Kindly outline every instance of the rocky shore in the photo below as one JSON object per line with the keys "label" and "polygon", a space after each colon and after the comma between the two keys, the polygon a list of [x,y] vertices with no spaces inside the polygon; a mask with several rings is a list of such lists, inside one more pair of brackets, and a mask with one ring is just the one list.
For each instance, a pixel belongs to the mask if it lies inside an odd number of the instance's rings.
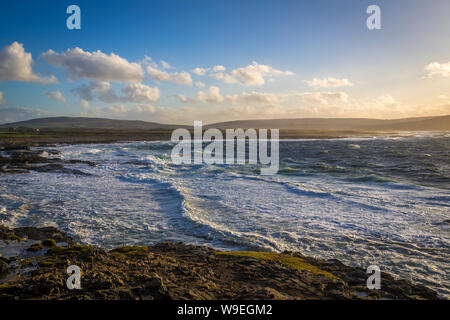
{"label": "rocky shore", "polygon": [[21,174],[28,173],[32,171],[41,172],[49,172],[64,173],[76,175],[89,175],[89,174],[77,169],[70,168],[71,163],[72,164],[82,163],[88,166],[96,166],[95,163],[88,161],[72,159],[71,160],[61,159],[54,157],[60,154],[59,150],[48,148],[44,149],[31,149],[29,145],[11,144],[0,148],[0,175],[15,174]]}
{"label": "rocky shore", "polygon": [[[17,299],[138,299],[342,299],[437,299],[435,292],[407,281],[394,279],[390,274],[381,272],[381,290],[368,290],[366,286],[367,275],[365,270],[347,266],[336,260],[327,261],[304,256],[296,252],[273,253],[265,252],[223,252],[204,246],[196,246],[179,243],[161,243],[151,246],[126,246],[107,251],[98,247],[78,244],[70,237],[53,227],[39,228],[28,227],[11,229],[0,225],[0,272],[0,299],[6,300]],[[69,265],[78,265],[81,270],[81,290],[68,290],[66,283],[69,276],[66,271]]]}
{"label": "rocky shore", "polygon": [[[381,273],[381,290],[368,290],[366,286],[367,275],[365,270],[347,266],[336,260],[327,261],[304,256],[297,252],[274,253],[264,252],[221,252],[205,246],[194,246],[181,243],[161,243],[151,246],[128,246],[107,251],[102,248],[80,244],[63,232],[53,227],[37,228],[33,227],[11,228],[2,225],[0,220],[0,299],[10,300],[15,299],[438,299],[435,292],[422,286],[415,285],[407,281],[395,279],[389,273]],[[28,145],[15,144],[3,146],[0,152],[0,175],[29,173],[33,171],[88,175],[70,165],[79,162],[91,167],[97,164],[88,161],[61,159],[54,156],[60,153],[49,146],[44,149],[31,149]],[[80,266],[81,274],[81,290],[69,290],[65,282],[69,276],[66,271],[70,265]]]}

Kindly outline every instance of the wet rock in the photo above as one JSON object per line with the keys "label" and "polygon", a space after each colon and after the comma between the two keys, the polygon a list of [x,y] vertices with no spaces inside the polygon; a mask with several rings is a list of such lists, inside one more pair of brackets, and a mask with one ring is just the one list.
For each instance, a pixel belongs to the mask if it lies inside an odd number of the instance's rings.
{"label": "wet rock", "polygon": [[97,164],[91,161],[85,160],[64,160],[65,163],[76,164],[80,164],[78,163],[85,164],[86,164],[92,167],[98,166],[97,165]]}
{"label": "wet rock", "polygon": [[89,176],[91,176],[91,174],[84,172],[80,170],[76,169],[65,168],[63,165],[54,163],[56,164],[49,164],[38,166],[29,167],[29,170],[40,172],[47,172],[60,173],[76,175]]}
{"label": "wet rock", "polygon": [[7,227],[2,225],[0,225],[0,240],[9,241],[22,241],[23,239],[23,237],[18,236],[14,231]]}
{"label": "wet rock", "polygon": [[1,169],[0,167],[0,172],[3,174],[22,174],[29,173],[30,171],[23,169],[9,169],[2,167]]}
{"label": "wet rock", "polygon": [[4,145],[2,150],[4,151],[17,150],[29,150],[31,146],[23,144],[18,144],[10,143],[12,144],[8,144]]}
{"label": "wet rock", "polygon": [[88,176],[91,175],[78,169],[66,168],[63,164],[85,164],[92,167],[97,165],[91,161],[72,159],[62,159],[47,157],[50,155],[56,155],[60,154],[60,150],[48,149],[36,149],[30,150],[30,148],[25,148],[25,146],[10,146],[6,149],[4,149],[5,154],[0,157],[0,165],[3,165],[0,169],[0,174],[21,174],[28,173],[31,171],[44,172],[63,173],[67,174]]}
{"label": "wet rock", "polygon": [[46,247],[55,247],[56,245],[56,241],[53,239],[46,239],[42,241],[42,245]]}
{"label": "wet rock", "polygon": [[34,240],[38,240],[42,241],[48,239],[52,239],[58,242],[62,242],[73,243],[73,239],[63,232],[54,227],[44,227],[40,228],[32,227],[21,227],[13,229],[14,234],[22,238],[26,238]]}
{"label": "wet rock", "polygon": [[45,247],[41,244],[43,243],[38,243],[34,244],[27,248],[27,251],[32,252],[36,252],[44,248]]}
{"label": "wet rock", "polygon": [[0,259],[0,274],[6,273],[8,270],[8,263],[6,262],[2,259]]}
{"label": "wet rock", "polygon": [[[53,246],[39,257],[39,268],[30,274],[0,286],[0,299],[13,299],[17,297],[21,299],[158,299],[378,299],[382,298],[399,299],[437,299],[436,294],[432,291],[403,280],[396,280],[388,274],[382,273],[383,285],[381,290],[371,291],[365,287],[365,274],[362,269],[349,267],[337,261],[329,261],[307,257],[297,253],[282,254],[262,252],[220,252],[207,247],[164,242],[150,247],[144,246],[127,246],[107,251],[93,246],[74,244],[67,247]],[[81,280],[82,290],[68,290],[65,284],[67,278],[66,269],[71,264],[77,264],[82,270]],[[42,230],[32,230],[23,234],[42,237]]]}

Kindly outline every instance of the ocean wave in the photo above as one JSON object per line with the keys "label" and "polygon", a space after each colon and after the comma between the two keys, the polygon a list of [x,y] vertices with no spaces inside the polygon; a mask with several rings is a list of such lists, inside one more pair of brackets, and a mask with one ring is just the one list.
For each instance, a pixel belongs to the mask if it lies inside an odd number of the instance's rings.
{"label": "ocean wave", "polygon": [[[0,210],[3,222],[18,225],[32,225],[52,222],[80,238],[82,242],[96,244],[109,248],[126,244],[148,244],[163,240],[171,240],[210,245],[217,249],[236,250],[302,250],[310,255],[326,258],[337,258],[349,264],[365,266],[369,263],[378,263],[385,270],[403,276],[413,273],[417,282],[436,288],[450,285],[442,270],[448,269],[448,251],[450,240],[447,227],[439,223],[448,219],[448,190],[442,189],[448,176],[448,137],[429,138],[407,135],[400,137],[375,137],[367,139],[280,142],[280,170],[276,176],[260,176],[260,165],[214,165],[196,164],[174,165],[169,157],[172,142],[133,142],[109,144],[65,146],[60,148],[65,159],[95,160],[99,165],[94,169],[96,176],[91,178],[35,173],[17,176],[3,176],[0,186]],[[357,151],[347,145],[357,143],[361,147]],[[73,164],[73,169],[82,168],[80,164]],[[96,149],[102,152],[89,152]]]}
{"label": "ocean wave", "polygon": [[397,180],[390,178],[380,176],[373,174],[368,174],[370,175],[359,176],[346,178],[347,181],[358,182],[362,182],[381,183],[395,183],[398,181]]}

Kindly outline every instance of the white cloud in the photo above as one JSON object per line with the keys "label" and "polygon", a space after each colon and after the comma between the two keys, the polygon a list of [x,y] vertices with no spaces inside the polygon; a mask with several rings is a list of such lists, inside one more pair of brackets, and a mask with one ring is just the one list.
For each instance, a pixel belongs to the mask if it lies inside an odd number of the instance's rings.
{"label": "white cloud", "polygon": [[160,60],[160,62],[163,68],[166,69],[171,69],[172,67],[170,64],[163,60]]}
{"label": "white cloud", "polygon": [[199,88],[204,88],[205,86],[206,85],[202,82],[200,81],[196,81],[198,82],[195,82],[195,85]]}
{"label": "white cloud", "polygon": [[176,83],[183,85],[192,85],[192,80],[191,76],[188,72],[184,72],[178,73],[179,72],[172,73],[168,73],[168,72],[157,69],[151,66],[146,67],[150,78],[157,81],[166,81]]}
{"label": "white cloud", "polygon": [[449,100],[450,98],[446,95],[439,95],[437,98],[441,100]]}
{"label": "white cloud", "polygon": [[428,64],[425,68],[426,73],[427,71],[427,78],[431,78],[435,76],[449,77],[450,75],[450,62],[442,64],[437,62],[435,62]]}
{"label": "white cloud", "polygon": [[257,62],[253,62],[252,65],[245,67],[232,70],[231,74],[233,78],[238,79],[246,85],[254,85],[259,86],[265,84],[264,78],[271,76],[289,76],[294,74],[289,71],[282,71],[275,69],[271,66],[258,64]]}
{"label": "white cloud", "polygon": [[157,67],[158,67],[157,63],[152,60],[152,58],[147,55],[144,55],[144,59],[141,60],[137,62],[140,65],[150,65],[156,68]]}
{"label": "white cloud", "polygon": [[159,100],[160,94],[158,87],[150,87],[140,83],[131,83],[121,89],[123,96],[118,96],[113,90],[109,82],[101,81],[91,81],[86,85],[81,86],[73,90],[73,91],[87,101],[90,101],[96,98],[104,102],[112,103],[119,102],[133,102],[137,103],[154,102]]}
{"label": "white cloud", "polygon": [[346,78],[342,79],[339,79],[331,77],[328,77],[323,79],[315,78],[311,81],[305,80],[302,82],[306,84],[310,87],[317,88],[330,88],[345,87],[349,87],[355,85]]}
{"label": "white cloud", "polygon": [[187,103],[189,100],[185,95],[179,94],[175,94],[177,95],[174,95],[179,101],[183,103]]}
{"label": "white cloud", "polygon": [[234,104],[241,103],[248,104],[257,103],[261,103],[270,105],[278,103],[278,99],[276,95],[272,93],[268,93],[258,92],[253,91],[249,93],[248,92],[244,92],[240,95],[227,96],[226,99]]}
{"label": "white cloud", "polygon": [[225,70],[223,66],[217,66],[213,68],[219,71],[215,73],[210,74],[210,76],[216,79],[224,81],[226,83],[234,83],[239,82],[247,86],[262,86],[265,82],[265,78],[269,77],[278,76],[289,76],[295,74],[289,71],[281,71],[267,65],[258,64],[255,60],[252,64],[245,67],[238,68],[233,70],[229,73],[225,73],[224,70]]}
{"label": "white cloud", "polygon": [[50,50],[42,54],[42,58],[52,65],[62,67],[67,71],[72,79],[84,78],[93,80],[104,81],[133,82],[138,82],[144,80],[144,72],[140,64],[136,63],[130,63],[125,59],[113,53],[107,55],[99,50],[94,52],[88,52],[84,51],[80,48],[76,47],[60,54]]}
{"label": "white cloud", "polygon": [[199,67],[192,69],[191,72],[197,75],[202,76],[206,74],[206,72],[210,69],[208,68],[202,68]]}
{"label": "white cloud", "polygon": [[375,102],[380,105],[383,106],[389,107],[391,106],[395,106],[397,103],[393,97],[389,94],[384,94],[386,95],[379,96],[376,100]]}
{"label": "white cloud", "polygon": [[217,65],[213,67],[213,71],[216,72],[223,72],[227,69],[223,66],[221,65]]}
{"label": "white cloud", "polygon": [[107,102],[115,102],[119,99],[114,92],[111,87],[110,83],[106,81],[90,81],[89,83],[81,86],[72,90],[76,94],[83,98],[85,100],[90,101],[96,98],[102,101]]}
{"label": "white cloud", "polygon": [[32,69],[33,60],[31,53],[25,52],[23,45],[17,42],[14,42],[10,45],[4,46],[0,52],[0,81],[13,81],[30,82],[44,84],[53,83],[57,83],[57,79],[53,75],[49,77],[43,77],[35,73]]}
{"label": "white cloud", "polygon": [[80,116],[88,116],[93,117],[91,116],[100,117],[102,114],[102,110],[99,108],[90,106],[89,102],[87,100],[81,99],[80,104],[83,111],[81,113],[80,111]]}
{"label": "white cloud", "polygon": [[229,74],[223,72],[219,72],[217,73],[211,73],[209,76],[216,79],[216,80],[220,80],[224,82],[224,83],[231,84],[239,82],[234,77]]}
{"label": "white cloud", "polygon": [[89,102],[87,100],[83,99],[81,99],[80,103],[82,108],[86,110],[89,109],[90,105],[89,107]]}
{"label": "white cloud", "polygon": [[165,71],[159,70],[151,66],[149,66],[146,68],[150,78],[151,78],[158,81],[170,81],[170,75],[169,73]]}
{"label": "white cloud", "polygon": [[123,88],[122,87],[122,92],[126,95],[121,99],[123,100],[131,102],[143,103],[146,102],[154,102],[158,101],[160,96],[159,89],[156,87],[153,88],[140,83],[132,83]]}
{"label": "white cloud", "polygon": [[134,110],[135,112],[140,114],[143,113],[153,113],[157,110],[156,109],[154,106],[146,104],[137,104],[136,106],[135,104]]}
{"label": "white cloud", "polygon": [[[306,103],[288,106],[275,104],[259,104],[258,106],[241,104],[237,105],[227,106],[220,104],[212,104],[195,107],[188,106],[176,107],[155,106],[148,104],[137,104],[132,107],[128,107],[124,105],[116,105],[103,109],[98,109],[102,117],[153,121],[163,123],[183,124],[192,125],[194,120],[203,120],[205,124],[225,121],[249,119],[299,118],[304,117],[340,117],[397,118],[413,116],[436,115],[445,115],[450,113],[450,102],[436,105],[405,105],[397,102],[389,93],[371,100],[343,103],[330,99],[326,105]],[[99,115],[94,110],[91,114]]]}
{"label": "white cloud", "polygon": [[224,97],[220,94],[220,90],[218,87],[214,86],[210,86],[208,92],[199,91],[197,94],[197,100],[202,102],[209,103],[220,103],[224,101]]}
{"label": "white cloud", "polygon": [[115,114],[119,114],[123,113],[128,112],[129,109],[124,105],[123,104],[119,104],[121,105],[110,106],[103,108],[103,111]]}
{"label": "white cloud", "polygon": [[189,73],[185,72],[180,72],[182,73],[174,73],[170,74],[171,78],[170,82],[171,81],[182,85],[192,85],[192,79]]}
{"label": "white cloud", "polygon": [[58,100],[64,103],[66,102],[66,100],[62,93],[59,91],[53,91],[49,92],[45,92],[45,94],[48,98]]}
{"label": "white cloud", "polygon": [[348,95],[344,92],[302,92],[294,94],[303,101],[309,103],[321,105],[327,105],[331,102],[346,103],[348,102]]}
{"label": "white cloud", "polygon": [[3,96],[3,92],[1,90],[0,93],[0,105],[2,105],[6,103]]}

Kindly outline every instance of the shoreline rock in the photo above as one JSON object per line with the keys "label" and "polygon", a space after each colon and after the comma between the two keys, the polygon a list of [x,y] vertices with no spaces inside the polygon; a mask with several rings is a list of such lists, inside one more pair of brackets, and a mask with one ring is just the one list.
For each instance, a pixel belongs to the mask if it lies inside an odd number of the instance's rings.
{"label": "shoreline rock", "polygon": [[85,164],[89,166],[96,166],[96,164],[90,161],[73,159],[68,160],[48,157],[49,155],[54,156],[60,154],[60,151],[52,149],[45,149],[31,150],[29,145],[8,145],[3,147],[0,157],[0,175],[5,174],[19,174],[30,173],[31,171],[42,172],[47,172],[62,173],[76,175],[90,176],[91,174],[75,169],[64,167],[68,164]]}
{"label": "shoreline rock", "polygon": [[[307,257],[297,252],[272,253],[268,252],[230,252],[218,251],[205,246],[197,246],[180,243],[164,242],[149,246],[126,246],[107,251],[99,247],[77,244],[63,232],[52,227],[40,228],[31,227],[11,229],[0,226],[1,239],[21,238],[39,240],[36,251],[28,252],[30,256],[7,259],[10,273],[15,268],[29,271],[19,272],[6,282],[0,283],[0,299],[106,299],[110,300],[123,299],[183,299],[315,299],[438,299],[435,292],[422,286],[415,285],[405,280],[396,280],[390,274],[382,272],[382,286],[380,290],[370,290],[366,288],[367,275],[363,269],[346,266],[337,260],[324,260]],[[66,285],[66,281],[69,276],[65,271],[69,265],[78,265],[81,270],[81,290],[69,290]]]}

